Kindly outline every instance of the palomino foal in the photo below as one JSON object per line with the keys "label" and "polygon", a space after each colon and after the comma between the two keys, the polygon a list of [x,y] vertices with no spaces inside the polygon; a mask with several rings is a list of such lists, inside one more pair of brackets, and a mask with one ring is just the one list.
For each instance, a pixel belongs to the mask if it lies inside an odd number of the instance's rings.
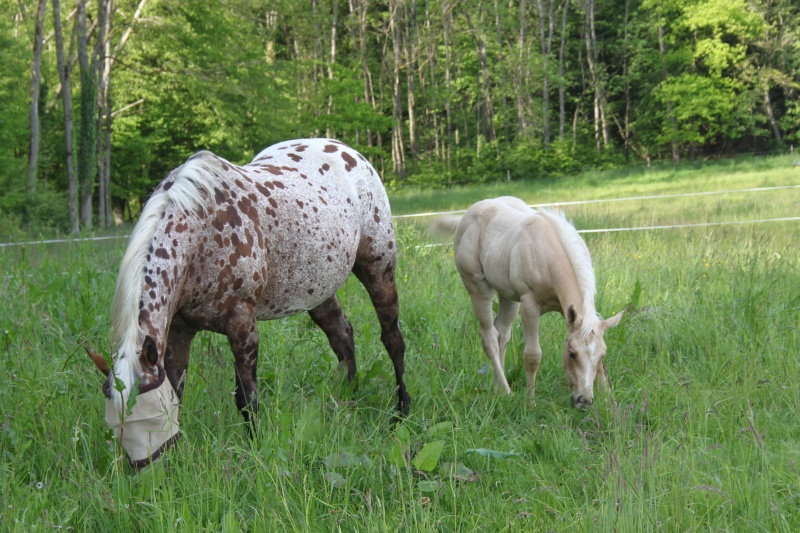
{"label": "palomino foal", "polygon": [[[479,201],[469,208],[457,226],[454,240],[455,262],[480,324],[480,332],[485,352],[493,367],[496,389],[511,393],[504,372],[506,346],[510,337],[511,326],[521,307],[524,338],[524,362],[530,399],[534,396],[536,375],[542,355],[538,335],[540,315],[553,311],[560,311],[567,321],[568,329],[563,352],[563,362],[571,389],[573,404],[579,408],[586,408],[593,403],[595,377],[605,389],[608,385],[603,360],[606,354],[603,332],[619,323],[623,312],[603,321],[595,310],[595,280],[590,256],[586,245],[572,225],[557,211],[531,209],[521,200],[511,196]],[[495,291],[499,297],[498,315],[493,319],[492,305]]]}
{"label": "palomino foal", "polygon": [[381,337],[394,366],[400,415],[408,414],[410,399],[403,380],[405,343],[398,324],[398,300],[395,282],[396,245],[389,203],[378,173],[362,155],[342,142],[328,139],[303,139],[276,144],[260,152],[249,165],[237,166],[209,152],[199,152],[164,178],[145,206],[122,261],[112,308],[114,337],[118,347],[110,369],[99,355],[93,360],[106,374],[106,421],[115,430],[133,465],[142,467],[154,459],[179,436],[178,413],[193,337],[203,329],[226,335],[235,360],[236,404],[248,422],[258,408],[256,367],[260,342],[257,322],[307,312],[327,336],[331,346],[351,380],[357,375],[353,330],[335,294],[352,272],[366,288],[380,323]]}

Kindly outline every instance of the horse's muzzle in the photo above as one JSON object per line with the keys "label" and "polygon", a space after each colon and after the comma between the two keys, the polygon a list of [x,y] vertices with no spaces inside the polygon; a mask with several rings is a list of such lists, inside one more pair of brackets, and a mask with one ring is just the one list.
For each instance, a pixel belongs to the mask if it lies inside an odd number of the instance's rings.
{"label": "horse's muzzle", "polygon": [[179,412],[179,400],[169,380],[164,378],[164,371],[160,372],[161,381],[154,387],[148,387],[146,391],[140,391],[130,412],[120,413],[113,400],[107,401],[105,420],[114,431],[126,453],[130,465],[136,469],[143,468],[160,457],[163,452],[174,444],[180,437],[178,418]]}

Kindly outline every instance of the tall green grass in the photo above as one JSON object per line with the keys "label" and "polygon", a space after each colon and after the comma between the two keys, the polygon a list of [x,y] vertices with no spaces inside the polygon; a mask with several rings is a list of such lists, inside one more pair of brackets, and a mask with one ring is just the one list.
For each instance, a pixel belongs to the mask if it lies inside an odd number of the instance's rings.
{"label": "tall green grass", "polygon": [[[413,402],[408,420],[394,424],[395,383],[374,313],[361,286],[352,278],[339,293],[356,333],[359,387],[354,391],[343,381],[324,336],[305,315],[263,324],[259,374],[262,403],[256,439],[248,439],[231,394],[234,388],[232,358],[224,338],[204,332],[195,339],[181,418],[184,437],[162,462],[137,474],[131,474],[102,418],[101,379],[81,347],[110,350],[110,301],[124,242],[81,243],[0,250],[0,531],[45,531],[70,528],[76,531],[504,531],[638,531],[659,530],[796,531],[799,527],[800,399],[798,222],[585,235],[597,271],[598,309],[605,317],[630,305],[631,312],[620,326],[606,333],[608,371],[615,391],[586,412],[572,409],[560,356],[566,328],[560,315],[544,316],[540,341],[544,352],[535,407],[526,406],[520,324],[515,324],[506,368],[514,395],[495,395],[469,301],[455,270],[450,246],[430,247],[425,224],[398,224],[400,316],[408,347],[406,377]],[[661,223],[798,216],[800,191],[782,193],[577,206],[566,209],[579,228]],[[710,179],[708,168],[683,170],[673,179],[642,174],[589,176],[549,185],[548,198],[525,197],[530,201],[644,194],[797,183],[795,168],[739,162]],[[498,195],[494,187],[467,191],[461,204],[448,191],[427,200],[431,209],[466,207],[474,198]]]}

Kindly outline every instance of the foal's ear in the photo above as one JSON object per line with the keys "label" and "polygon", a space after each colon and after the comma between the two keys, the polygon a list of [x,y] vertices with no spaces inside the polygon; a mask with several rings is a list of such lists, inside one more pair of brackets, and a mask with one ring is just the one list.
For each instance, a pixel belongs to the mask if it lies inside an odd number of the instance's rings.
{"label": "foal's ear", "polygon": [[573,305],[570,305],[567,311],[567,317],[566,315],[567,324],[572,327],[577,320],[577,313]]}
{"label": "foal's ear", "polygon": [[98,354],[91,352],[88,348],[84,348],[93,361],[95,365],[105,376],[109,376],[110,370],[108,364],[104,357]]}
{"label": "foal's ear", "polygon": [[603,331],[607,330],[618,325],[622,318],[624,314],[624,310],[615,315],[601,322]]}
{"label": "foal's ear", "polygon": [[158,362],[159,358],[156,344],[153,338],[149,336],[146,336],[143,343],[140,359],[142,365],[146,367],[155,366]]}

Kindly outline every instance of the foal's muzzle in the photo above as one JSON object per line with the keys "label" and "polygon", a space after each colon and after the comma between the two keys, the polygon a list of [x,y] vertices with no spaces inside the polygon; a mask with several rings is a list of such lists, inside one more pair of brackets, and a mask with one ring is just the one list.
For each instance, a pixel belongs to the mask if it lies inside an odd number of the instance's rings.
{"label": "foal's muzzle", "polygon": [[588,398],[583,395],[572,396],[573,404],[577,409],[586,409],[590,407],[593,402],[593,398]]}

